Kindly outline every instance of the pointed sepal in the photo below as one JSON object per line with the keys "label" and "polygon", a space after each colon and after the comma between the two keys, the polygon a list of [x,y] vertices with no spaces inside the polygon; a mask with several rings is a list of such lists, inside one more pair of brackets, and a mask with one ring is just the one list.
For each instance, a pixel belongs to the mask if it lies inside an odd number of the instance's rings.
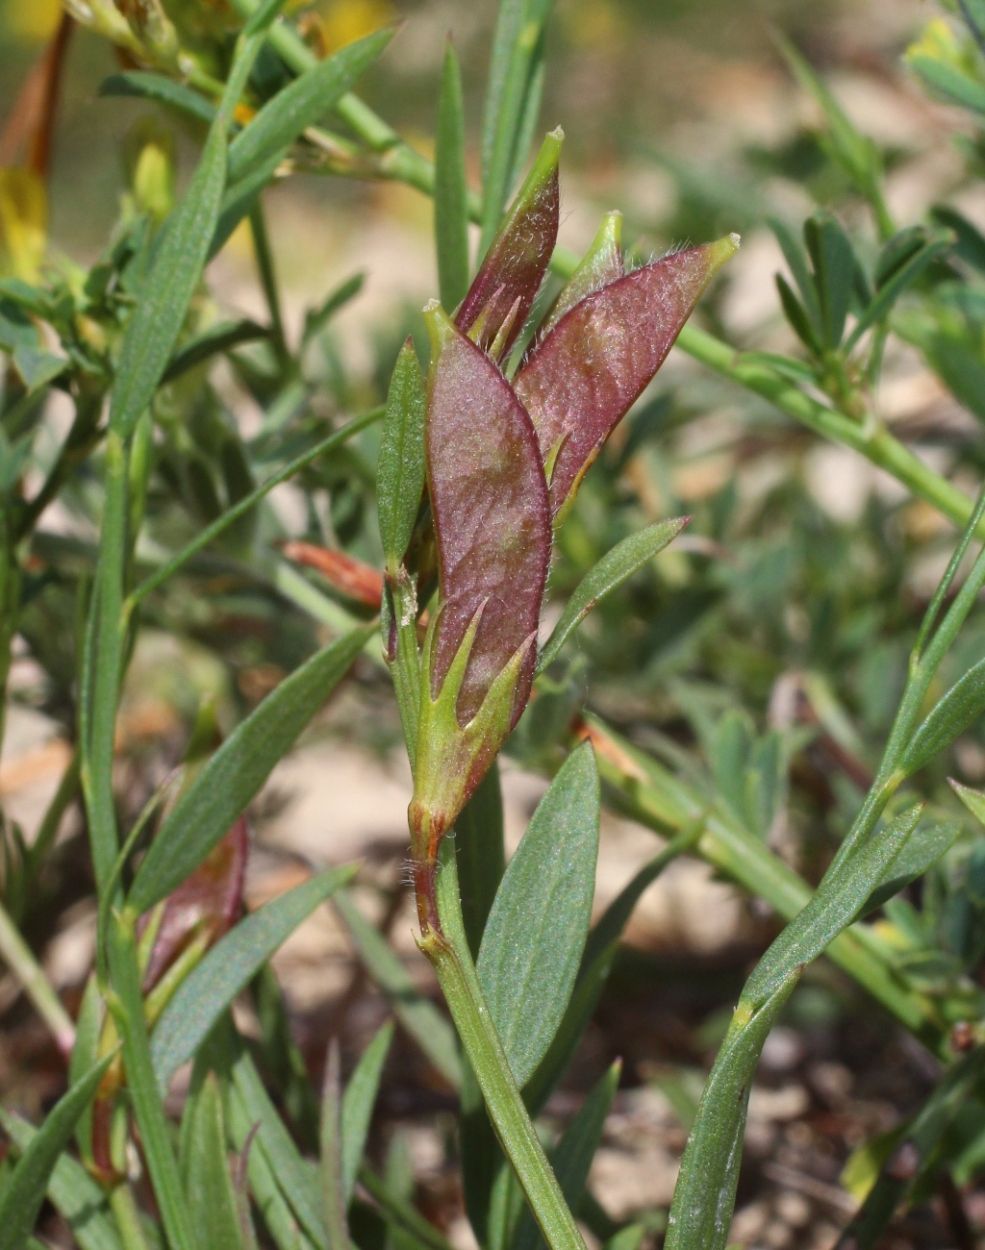
{"label": "pointed sepal", "polygon": [[558,127],[546,136],[535,163],[517,195],[502,228],[492,244],[466,296],[455,315],[455,324],[485,351],[496,342],[497,358],[503,357],[522,328],[545,275],[557,238],[559,215],[558,163],[564,134]]}

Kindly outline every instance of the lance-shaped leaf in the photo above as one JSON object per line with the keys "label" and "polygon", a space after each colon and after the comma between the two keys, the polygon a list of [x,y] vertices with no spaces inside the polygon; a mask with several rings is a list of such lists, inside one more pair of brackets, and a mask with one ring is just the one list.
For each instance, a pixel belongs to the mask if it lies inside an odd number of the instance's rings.
{"label": "lance-shaped leaf", "polygon": [[[426,436],[427,476],[437,535],[442,610],[437,623],[430,683],[436,698],[473,618],[482,611],[455,709],[461,724],[467,724],[478,711],[495,678],[537,628],[549,561],[551,534],[547,490],[533,427],[526,412],[491,359],[453,326],[437,304],[425,310],[433,347]],[[512,722],[518,718],[529,692],[535,656],[531,647],[522,665],[513,702]]]}
{"label": "lance-shaped leaf", "polygon": [[612,430],[657,371],[714,272],[738,250],[738,236],[734,235],[716,242],[672,253],[591,293],[567,313],[538,344],[517,376],[514,389],[533,420],[544,462],[553,462],[550,487],[551,513],[556,516],[576,490],[580,480]]}
{"label": "lance-shaped leaf", "polygon": [[489,249],[480,269],[455,317],[456,324],[485,350],[495,342],[500,357],[506,354],[525,321],[541,284],[556,242],[559,218],[558,164],[563,132],[558,128],[547,135],[532,169],[517,195],[504,225]]}

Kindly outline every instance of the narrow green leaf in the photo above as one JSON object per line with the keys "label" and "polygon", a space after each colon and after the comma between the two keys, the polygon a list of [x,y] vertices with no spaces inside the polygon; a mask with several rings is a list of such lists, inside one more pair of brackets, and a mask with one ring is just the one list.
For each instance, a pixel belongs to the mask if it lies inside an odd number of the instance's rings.
{"label": "narrow green leaf", "polygon": [[275,95],[235,139],[229,149],[229,180],[230,186],[276,157],[281,158],[303,131],[323,118],[383,51],[393,36],[393,29],[381,29],[349,44],[303,73]]}
{"label": "narrow green leaf", "polygon": [[186,115],[208,124],[214,119],[216,109],[212,102],[186,85],[162,74],[140,70],[131,70],[113,74],[102,81],[99,88],[99,95],[103,97],[131,97],[155,101],[169,106]]}
{"label": "narrow green leaf", "polygon": [[350,1243],[347,1215],[347,1201],[344,1193],[343,1174],[343,1134],[341,1110],[341,1088],[340,1059],[338,1039],[333,1037],[329,1045],[321,1106],[319,1137],[320,1155],[320,1175],[325,1224],[330,1245],[336,1250],[346,1250]]}
{"label": "narrow green leaf", "polygon": [[574,751],[559,771],[535,813],[517,851],[506,870],[487,923],[477,964],[480,985],[517,1084],[523,1086],[551,1043],[571,995],[590,922],[598,846],[600,809],[599,782],[592,748],[586,743]]}
{"label": "narrow green leaf", "polygon": [[907,64],[933,93],[950,103],[962,106],[980,114],[985,114],[985,85],[953,63],[921,53],[906,54],[905,59]]}
{"label": "narrow green leaf", "polygon": [[956,795],[979,823],[985,826],[985,793],[963,785],[951,779],[950,784]]}
{"label": "narrow green leaf", "polygon": [[484,189],[490,183],[491,169],[502,112],[502,102],[509,70],[523,15],[526,0],[500,0],[490,60],[489,77],[484,105],[481,150],[481,169]]}
{"label": "narrow green leaf", "polygon": [[346,1205],[351,1198],[367,1138],[372,1114],[383,1069],[393,1037],[393,1024],[388,1022],[379,1030],[363,1053],[346,1086],[341,1106],[342,1150],[342,1179],[343,1195]]}
{"label": "narrow green leaf", "polygon": [[897,300],[921,275],[933,261],[953,245],[954,236],[949,230],[925,234],[924,244],[915,250],[880,283],[871,301],[867,304],[847,340],[845,346],[846,351],[850,351],[869,328],[882,321]]}
{"label": "narrow green leaf", "polygon": [[347,891],[341,891],[332,902],[346,924],[360,957],[373,978],[387,997],[400,1023],[453,1088],[458,1088],[461,1082],[461,1068],[455,1034],[445,1018],[415,985],[404,966],[375,928],[364,916]]}
{"label": "narrow green leaf", "polygon": [[215,355],[227,352],[242,344],[267,337],[268,331],[265,327],[249,319],[217,323],[188,341],[183,348],[174,355],[162,376],[162,383],[170,382]]}
{"label": "narrow green leaf", "polygon": [[761,1051],[772,1025],[797,982],[800,973],[790,974],[743,1025],[734,1024],[720,1051],[704,1089],[695,1124],[685,1150],[669,1216],[665,1250],[722,1250],[727,1244],[742,1152],[742,1141],[750,1089]]}
{"label": "narrow green leaf", "polygon": [[503,814],[501,784],[498,766],[495,761],[456,821],[455,849],[462,895],[462,909],[465,928],[473,958],[477,957],[488,915],[505,868]]}
{"label": "narrow green leaf", "polygon": [[127,438],[153,397],[169,360],[206,261],[209,244],[217,223],[226,174],[226,142],[222,128],[214,122],[197,168],[183,200],[169,218],[142,287],[139,299],[125,329],[110,406],[110,426]]}
{"label": "narrow green leaf", "polygon": [[615,589],[667,546],[687,525],[689,518],[685,517],[659,522],[625,538],[609,551],[585,576],[569,600],[538,660],[538,672],[542,671],[556,659],[568,638],[598,602]]}
{"label": "narrow green leaf", "polygon": [[961,828],[957,822],[934,825],[925,829],[917,827],[909,836],[859,913],[860,917],[880,906],[910,884],[918,879],[953,846],[960,834]]}
{"label": "narrow green leaf", "polygon": [[231,1026],[222,1027],[219,1039],[226,1070],[232,1082],[230,1093],[230,1116],[241,1149],[247,1133],[256,1133],[249,1160],[251,1186],[255,1187],[253,1167],[254,1151],[257,1163],[257,1178],[275,1209],[278,1229],[293,1228],[287,1245],[292,1245],[301,1237],[301,1248],[310,1244],[329,1250],[320,1198],[317,1170],[303,1158],[266,1091],[249,1051]]}
{"label": "narrow green leaf", "polygon": [[900,760],[900,768],[909,775],[926,765],[935,756],[953,743],[955,739],[976,723],[985,712],[985,658],[971,667],[943,696],[918,728]]}
{"label": "narrow green leaf", "polygon": [[[803,306],[802,315],[806,314],[806,329],[803,334],[798,327],[798,333],[803,338],[806,332],[808,345],[817,343],[821,330],[821,312],[817,290],[801,244],[792,231],[779,219],[771,218],[768,223],[775,236],[798,289]],[[791,302],[797,303],[796,297],[784,281]]]}
{"label": "narrow green leaf", "polygon": [[442,305],[448,310],[456,308],[467,291],[469,273],[468,217],[464,121],[460,64],[450,39],[446,45],[439,101],[435,161],[434,218],[440,297]]}
{"label": "narrow green leaf", "polygon": [[830,90],[791,42],[774,30],[773,35],[774,41],[800,84],[814,99],[824,115],[827,126],[824,145],[832,158],[866,191],[876,182],[881,171],[881,161],[877,147],[870,138],[861,134],[844,111]]}
{"label": "narrow green leaf", "polygon": [[762,958],[743,989],[742,1001],[755,1009],[776,992],[794,970],[808,963],[821,953],[839,933],[855,920],[878,884],[886,879],[897,857],[916,827],[924,807],[919,803],[904,812],[875,834],[852,855],[829,870],[802,911],[790,921]]}
{"label": "narrow green leaf", "polygon": [[200,1241],[211,1250],[241,1250],[242,1239],[237,1198],[227,1162],[226,1138],[221,1095],[218,1082],[213,1073],[208,1073],[200,1087],[191,1095],[186,1113],[189,1117],[186,1154],[182,1160],[184,1179],[190,1214]]}
{"label": "narrow green leaf", "polygon": [[[88,1174],[82,1165],[66,1153],[61,1153],[51,1173],[47,1187],[47,1196],[57,1210],[68,1223],[80,1250],[121,1250],[121,1243],[103,1191]],[[26,1121],[0,1107],[0,1125],[22,1155],[40,1132]]]}
{"label": "narrow green leaf", "polygon": [[177,1068],[192,1057],[213,1026],[239,993],[283,942],[317,906],[350,880],[356,871],[355,867],[346,867],[323,873],[280,896],[243,920],[220,940],[181,984],[162,1013],[152,1035],[151,1052],[156,1078],[163,1094]]}
{"label": "narrow green leaf", "polygon": [[831,214],[819,213],[808,219],[804,226],[805,241],[812,261],[821,307],[824,345],[832,350],[840,344],[855,285],[858,263],[847,235],[841,225]]}
{"label": "narrow green leaf", "polygon": [[20,1250],[33,1227],[59,1157],[70,1141],[79,1117],[91,1101],[114,1056],[110,1055],[94,1066],[63,1095],[25,1147],[0,1195],[0,1250]]}
{"label": "narrow green leaf", "polygon": [[483,200],[481,254],[486,251],[496,234],[514,173],[523,160],[518,148],[518,139],[525,126],[527,103],[537,83],[536,63],[550,7],[549,0],[525,0],[520,4],[503,3],[496,33],[484,122],[483,163]]}
{"label": "narrow green leaf", "polygon": [[420,505],[425,479],[425,424],[426,402],[424,383],[412,340],[408,338],[398,355],[388,392],[377,470],[377,490],[380,532],[387,569],[394,576],[408,547]]}
{"label": "narrow green leaf", "polygon": [[652,860],[641,868],[611,903],[588,935],[576,984],[560,1025],[550,1046],[524,1090],[525,1102],[535,1114],[546,1102],[574,1054],[606,983],[622,933],[640,897],[661,874],[667,865],[694,845],[701,831],[697,825],[679,834]]}
{"label": "narrow green leaf", "polygon": [[[252,1195],[271,1237],[280,1250],[329,1250],[319,1213],[317,1217],[318,1236],[309,1236],[307,1223],[301,1221],[285,1195],[285,1187],[296,1197],[304,1188],[292,1185],[293,1174],[275,1165],[263,1139],[265,1122],[239,1088],[235,1085],[229,1090],[228,1113],[231,1136],[238,1150],[246,1152],[247,1174]],[[299,1172],[303,1172],[303,1163],[288,1136],[287,1142],[296,1155]],[[272,1115],[277,1115],[267,1098],[267,1105]],[[311,1200],[318,1201],[316,1187]]]}
{"label": "narrow green leaf", "polygon": [[376,629],[371,625],[358,628],[319,651],[275,688],[224,742],[203,767],[165,819],[137,873],[127,901],[134,912],[141,914],[166,896],[190,874],[231,827],[306,726],[328,698]]}
{"label": "narrow green leaf", "polygon": [[[566,1129],[558,1145],[550,1154],[550,1160],[565,1200],[577,1212],[584,1194],[591,1164],[602,1138],[605,1121],[617,1089],[621,1072],[621,1061],[616,1061],[590,1091],[584,1102]],[[512,1243],[513,1250],[538,1250],[544,1243],[529,1212],[524,1212]]]}
{"label": "narrow green leaf", "polygon": [[804,306],[798,299],[782,274],[775,274],[775,283],[784,315],[794,331],[811,353],[818,355],[821,350],[820,341],[811,324]]}

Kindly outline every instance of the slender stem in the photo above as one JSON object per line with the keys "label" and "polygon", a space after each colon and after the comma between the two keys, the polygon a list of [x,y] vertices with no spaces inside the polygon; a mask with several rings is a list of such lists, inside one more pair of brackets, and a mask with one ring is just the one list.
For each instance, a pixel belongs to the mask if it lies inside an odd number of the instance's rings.
{"label": "slender stem", "polygon": [[125,1181],[111,1188],[108,1200],[124,1250],[151,1250],[141,1223],[140,1214],[132,1191]]}
{"label": "slender stem", "polygon": [[97,891],[101,897],[118,851],[118,833],[113,792],[114,739],[119,688],[122,679],[125,630],[123,611],[123,585],[127,554],[127,529],[129,449],[116,431],[109,431],[106,442],[105,503],[98,565],[85,639],[80,704],[80,774],[87,815]]}
{"label": "slender stem", "polygon": [[511,1164],[545,1240],[550,1250],[585,1250],[585,1244],[573,1216],[564,1199],[518,1089],[481,992],[464,930],[453,844],[446,838],[442,850],[438,882],[439,904],[443,933],[430,932],[419,945],[432,963],[503,1150]]}
{"label": "slender stem", "polygon": [[[693,325],[686,325],[676,343],[686,353],[713,370],[770,401],[773,405],[816,433],[832,441],[839,442],[861,453],[872,463],[883,469],[954,522],[962,526],[972,513],[975,502],[927,466],[872,416],[859,420],[832,409],[809,396],[792,383]],[[981,537],[985,538],[985,524],[979,527]]]}
{"label": "slender stem", "polygon": [[291,357],[287,346],[273,255],[261,202],[257,199],[250,211],[249,220],[258,271],[271,322],[271,341],[282,368],[290,365]]}
{"label": "slender stem", "polygon": [[40,965],[7,912],[0,903],[0,955],[6,963],[50,1031],[61,1053],[66,1056],[70,1053],[74,1044],[75,1030],[72,1022]]}
{"label": "slender stem", "polygon": [[[808,904],[812,892],[809,885],[753,835],[716,813],[705,810],[702,800],[656,762],[637,751],[594,716],[588,722],[600,736],[597,757],[601,777],[617,800],[616,805],[646,826],[661,834],[680,831],[701,819],[703,827],[695,848],[702,859],[723,875],[735,880],[752,894],[766,900],[784,920],[790,920]],[[933,1002],[901,981],[877,935],[867,926],[858,922],[839,934],[825,951],[829,959],[846,972],[927,1047],[943,1057],[947,1055],[946,1033]],[[607,740],[616,750],[606,750],[603,743]]]}
{"label": "slender stem", "polygon": [[122,1041],[128,1088],[138,1123],[153,1187],[168,1240],[174,1250],[198,1250],[191,1228],[177,1162],[172,1145],[169,1126],[161,1099],[152,1063],[136,954],[135,916],[125,912],[114,916],[108,936],[109,963],[113,987],[108,998]]}

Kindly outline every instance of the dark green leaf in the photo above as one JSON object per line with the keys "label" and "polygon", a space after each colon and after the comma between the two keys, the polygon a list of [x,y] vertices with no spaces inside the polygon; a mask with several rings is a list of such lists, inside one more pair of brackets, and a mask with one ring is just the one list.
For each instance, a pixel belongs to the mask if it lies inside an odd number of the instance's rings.
{"label": "dark green leaf", "polygon": [[435,161],[434,216],[440,299],[446,309],[455,309],[467,291],[469,274],[468,218],[464,123],[460,65],[450,39],[446,46],[439,103]]}
{"label": "dark green leaf", "polygon": [[908,885],[919,878],[953,846],[961,832],[960,825],[956,823],[946,823],[924,828],[917,827],[909,836],[898,854],[859,913],[860,917],[882,905]]}
{"label": "dark green leaf", "polygon": [[811,325],[804,308],[782,274],[775,274],[775,281],[782,309],[788,322],[809,351],[816,355],[820,354],[820,342]]}
{"label": "dark green leaf", "polygon": [[829,214],[819,213],[808,219],[804,227],[805,242],[814,267],[814,274],[820,301],[824,344],[829,350],[839,346],[855,287],[858,263],[847,235],[837,220]]}
{"label": "dark green leaf", "polygon": [[375,631],[372,625],[356,629],[322,649],[278,685],[221,745],[168,813],[136,875],[128,900],[135,913],[143,913],[177,887],[230,829],[307,724],[320,709]]}
{"label": "dark green leaf", "polygon": [[[818,293],[801,243],[791,230],[780,219],[770,218],[769,224],[780,246],[789,269],[797,286],[809,326],[807,342],[816,343],[821,331],[821,312]],[[789,297],[796,302],[792,292]]]}
{"label": "dark green leaf", "polygon": [[944,695],[918,728],[900,760],[900,766],[908,776],[926,765],[938,754],[952,744],[955,739],[976,723],[985,712],[985,658],[970,668]]}
{"label": "dark green leaf", "polygon": [[141,289],[140,296],[125,329],[110,406],[110,425],[127,438],[151,400],[167,365],[206,262],[209,245],[217,223],[226,174],[226,143],[222,128],[215,122],[209,133],[202,156],[183,200],[165,223],[163,235]]}
{"label": "dark green leaf", "polygon": [[110,1055],[94,1066],[63,1095],[25,1147],[0,1195],[0,1250],[20,1250],[24,1241],[31,1232],[59,1157],[72,1138],[77,1121],[94,1096],[101,1080],[114,1057]]}
{"label": "dark green leaf", "polygon": [[566,604],[562,614],[538,660],[538,671],[542,671],[556,659],[567,639],[595,606],[608,594],[619,586],[667,546],[686,526],[689,518],[678,518],[657,523],[624,539],[609,551],[585,576]]}
{"label": "dark green leaf", "polygon": [[985,236],[965,215],[948,205],[937,205],[931,211],[931,217],[934,222],[945,230],[950,231],[956,238],[955,252],[961,259],[981,272],[985,270]]}
{"label": "dark green leaf", "polygon": [[213,103],[186,85],[162,74],[139,70],[132,70],[114,74],[101,81],[98,94],[105,97],[133,97],[157,101],[208,124],[212,122],[216,111]]}
{"label": "dark green leaf", "polygon": [[942,231],[935,233],[921,232],[920,242],[895,264],[888,263],[881,266],[882,272],[877,274],[877,289],[872,299],[863,310],[845,344],[846,351],[850,351],[865,332],[872,326],[882,321],[898,298],[915,282],[932,262],[953,244],[953,235],[949,232]]}
{"label": "dark green leaf", "polygon": [[517,851],[506,870],[487,922],[477,965],[479,981],[516,1082],[521,1087],[531,1075],[552,1041],[571,995],[590,922],[598,845],[600,804],[598,776],[591,746],[586,743],[574,751],[559,771],[535,813]]}
{"label": "dark green leaf", "polygon": [[[55,1208],[68,1223],[80,1250],[120,1250],[120,1239],[103,1191],[79,1163],[65,1152],[58,1159],[48,1181],[47,1195]],[[39,1130],[0,1107],[0,1125],[22,1155],[37,1136]]]}
{"label": "dark green leaf", "polygon": [[462,899],[463,920],[473,958],[477,957],[483,931],[505,867],[502,796],[499,770],[495,761],[457,819],[455,848]]}
{"label": "dark green leaf", "polygon": [[762,1048],[776,1018],[796,984],[800,973],[789,974],[748,1020],[739,1025],[735,1022],[720,1051],[704,1090],[696,1121],[685,1151],[669,1217],[665,1250],[724,1250],[728,1237],[742,1153],[742,1143],[749,1093]]}
{"label": "dark green leaf", "polygon": [[351,1198],[367,1138],[373,1109],[383,1069],[393,1037],[393,1025],[388,1022],[377,1033],[363,1053],[346,1086],[341,1105],[341,1129],[342,1195],[346,1206]]}
{"label": "dark green leaf", "polygon": [[348,45],[306,71],[276,94],[237,137],[229,147],[229,181],[231,186],[274,158],[281,158],[302,132],[322,119],[384,50],[394,33],[391,28],[374,32]]}
{"label": "dark green leaf", "polygon": [[377,469],[377,489],[380,533],[388,572],[395,573],[409,544],[420,505],[425,479],[425,446],[424,437],[426,402],[423,379],[412,341],[408,338],[398,356],[389,388]]}
{"label": "dark green leaf", "polygon": [[774,993],[796,969],[817,957],[839,933],[856,919],[875,888],[888,877],[894,863],[919,821],[924,807],[919,804],[904,812],[875,834],[852,855],[836,864],[825,876],[807,904],[784,929],[763,957],[743,988],[743,1001],[756,1008]]}
{"label": "dark green leaf", "polygon": [[228,1166],[222,1100],[218,1082],[213,1073],[208,1073],[200,1087],[190,1096],[186,1114],[189,1118],[186,1146],[187,1152],[182,1160],[185,1186],[191,1218],[201,1243],[211,1250],[241,1250],[242,1239],[237,1198]]}
{"label": "dark green leaf", "polygon": [[245,343],[267,337],[268,331],[265,327],[248,319],[217,323],[188,341],[183,348],[173,356],[162,377],[163,384],[169,382],[216,354],[225,353]]}
{"label": "dark green leaf", "polygon": [[237,995],[286,939],[316,907],[352,878],[356,868],[346,867],[321,874],[289,891],[244,919],[220,940],[180,985],[164,1010],[153,1032],[151,1050],[155,1074],[162,1093],[179,1066],[193,1057],[198,1047]]}

